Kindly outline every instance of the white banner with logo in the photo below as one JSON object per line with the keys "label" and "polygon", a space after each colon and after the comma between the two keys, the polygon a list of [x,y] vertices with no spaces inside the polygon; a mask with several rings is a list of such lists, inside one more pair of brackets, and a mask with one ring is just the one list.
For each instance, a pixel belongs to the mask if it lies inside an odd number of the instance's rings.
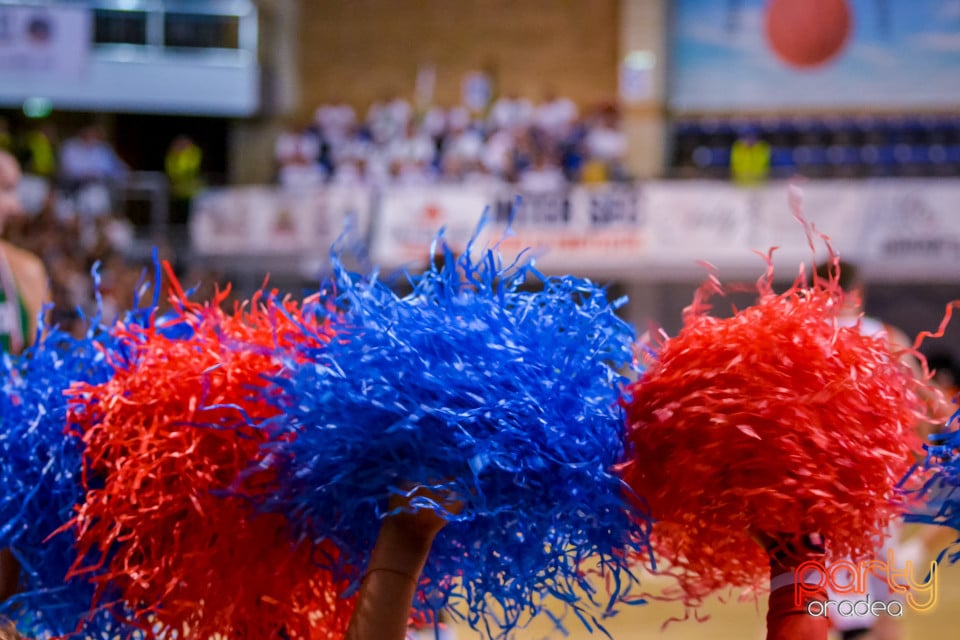
{"label": "white banner with logo", "polygon": [[47,4],[15,5],[0,4],[0,81],[12,81],[18,78],[52,78],[66,82],[81,80],[88,61],[93,38],[92,29],[92,12],[89,8]]}
{"label": "white banner with logo", "polygon": [[525,250],[533,251],[538,269],[548,273],[567,273],[574,269],[597,276],[636,267],[642,264],[648,249],[648,234],[641,191],[633,186],[610,186],[576,187],[569,191],[516,193],[508,190],[502,192],[497,205],[497,237],[501,236],[512,218],[512,232],[501,240],[500,249],[506,258],[512,258]]}
{"label": "white banner with logo", "polygon": [[348,230],[353,237],[363,238],[368,231],[372,207],[372,195],[369,189],[353,187],[336,187],[301,190],[285,190],[262,186],[253,186],[207,191],[195,201],[191,217],[191,239],[195,250],[202,255],[277,255],[325,261],[329,255],[331,245]]}
{"label": "white banner with logo", "polygon": [[648,259],[659,264],[688,264],[692,261],[705,260],[711,262],[749,258],[752,245],[753,212],[745,192],[725,183],[676,182],[651,182],[644,187],[644,198],[650,237]]}
{"label": "white banner with logo", "polygon": [[[496,190],[480,186],[439,185],[427,187],[390,187],[380,193],[378,212],[374,223],[370,252],[373,262],[387,268],[427,264],[431,246],[442,227],[446,242],[456,252],[463,251],[469,241],[476,233],[478,225],[485,211],[492,214],[496,196]],[[477,239],[479,248],[483,246],[490,232],[490,224]]]}
{"label": "white banner with logo", "polygon": [[[294,256],[322,263],[349,218],[355,219],[356,238],[369,238],[370,261],[386,269],[423,266],[441,227],[453,251],[462,251],[471,237],[477,236],[477,249],[499,242],[499,249],[508,260],[524,250],[532,250],[541,271],[631,281],[702,277],[701,261],[713,264],[725,280],[759,276],[765,269],[761,255],[778,246],[773,260],[779,277],[792,280],[801,262],[809,266],[826,258],[825,244],[815,238],[815,254],[790,202],[790,186],[777,182],[758,189],[742,189],[723,182],[658,181],[635,186],[611,185],[522,194],[507,186],[444,185],[388,188],[378,193],[366,188],[327,188],[291,193],[272,187],[242,187],[211,192],[198,199],[192,218],[193,244],[200,255],[255,255]],[[827,236],[841,256],[859,263],[868,275],[885,279],[960,279],[960,180],[830,181],[802,184],[802,217]],[[477,235],[477,225],[486,210],[491,222]]]}
{"label": "white banner with logo", "polygon": [[[827,248],[822,236],[826,236],[833,250],[846,259],[858,262],[863,260],[863,218],[867,204],[867,188],[864,182],[838,180],[806,183],[799,188],[799,210],[795,210],[791,203],[790,188],[785,184],[770,185],[762,189],[745,191],[744,196],[748,199],[752,211],[753,229],[751,234],[752,248],[765,252],[776,246],[775,263],[778,268],[795,271],[802,261],[810,270],[811,263],[826,260]],[[812,227],[813,249],[804,227],[797,217],[798,212]],[[780,272],[783,277],[792,277],[792,272]]]}
{"label": "white banner with logo", "polygon": [[193,200],[190,218],[190,238],[193,249],[200,255],[242,255],[248,251],[251,234],[251,220],[272,208],[270,190],[260,187],[237,187],[206,191]]}
{"label": "white banner with logo", "polygon": [[904,180],[894,183],[874,182],[869,189],[861,233],[865,261],[880,265],[898,265],[910,270],[925,265],[948,269],[960,280],[960,181],[931,180]]}

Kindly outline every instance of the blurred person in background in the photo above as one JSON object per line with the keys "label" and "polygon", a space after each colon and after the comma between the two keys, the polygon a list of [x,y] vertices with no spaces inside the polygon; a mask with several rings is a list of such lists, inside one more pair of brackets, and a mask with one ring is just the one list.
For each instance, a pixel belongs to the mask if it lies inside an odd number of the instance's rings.
{"label": "blurred person in background", "polygon": [[202,166],[203,155],[200,147],[188,136],[180,135],[171,142],[165,157],[165,171],[170,184],[171,208],[171,224],[184,225],[188,223],[189,214],[192,201],[203,187]]}
{"label": "blurred person in background", "polygon": [[66,214],[78,216],[82,220],[87,221],[112,213],[115,205],[115,191],[126,179],[130,170],[106,139],[102,128],[94,124],[81,129],[78,134],[64,142],[60,151],[60,184],[63,189],[67,204]]}
{"label": "blurred person in background", "polygon": [[[41,260],[31,252],[14,246],[6,241],[0,241],[0,320],[0,346],[7,352],[18,353],[32,342],[36,335],[41,309],[47,298],[48,281],[46,271]],[[0,231],[7,221],[23,213],[19,198],[18,189],[21,173],[16,159],[8,152],[0,151]]]}
{"label": "blurred person in background", "polygon": [[322,136],[330,143],[334,150],[340,145],[348,141],[356,125],[356,114],[353,108],[344,102],[322,105],[315,111],[315,122]]}
{"label": "blurred person in background", "polygon": [[529,165],[518,174],[517,186],[524,191],[540,193],[554,192],[563,190],[567,184],[566,178],[556,158],[556,152],[542,144],[535,144],[531,151],[531,160]]}
{"label": "blurred person in background", "polygon": [[477,129],[471,127],[469,115],[464,108],[452,110],[447,133],[443,150],[444,155],[452,155],[464,160],[475,161],[481,158],[485,143],[483,136]]}
{"label": "blurred person in background", "polygon": [[422,117],[421,126],[421,131],[432,140],[435,150],[435,155],[439,155],[442,151],[448,130],[447,113],[446,109],[439,106],[432,106],[425,111]]}
{"label": "blurred person in background", "polygon": [[[17,354],[32,343],[37,335],[41,311],[48,298],[48,280],[46,270],[38,256],[0,240],[0,348],[9,353]],[[8,152],[0,150],[0,231],[6,221],[22,213],[18,192],[21,171],[16,159]],[[0,601],[8,599],[16,592],[19,582],[19,565],[10,550],[1,550],[0,555]]]}
{"label": "blurred person in background", "polygon": [[373,141],[379,145],[385,145],[403,136],[413,115],[412,108],[409,102],[394,93],[388,93],[386,98],[382,101],[373,103],[368,110],[367,121]]}
{"label": "blurred person in background", "polygon": [[[897,356],[919,378],[924,376],[919,361],[912,351],[912,342],[902,330],[865,314],[865,283],[856,264],[840,260],[838,285],[845,294],[843,306],[838,315],[838,325],[858,328],[862,335],[875,337],[886,341],[892,356]],[[886,539],[878,541],[875,560],[886,562],[891,553],[900,568],[908,562],[915,567],[923,563],[942,540],[945,529],[938,527],[925,527],[915,533],[906,531],[902,520],[898,518],[890,522]],[[843,640],[898,640],[904,636],[901,619],[890,615],[878,616],[869,614],[841,615],[828,607],[831,621]],[[925,441],[931,430],[935,429],[945,411],[936,398],[923,397],[930,420],[917,420],[914,427],[919,437]],[[867,586],[867,595],[871,601],[903,601],[903,595],[894,591],[886,579],[870,575]],[[824,281],[829,281],[833,268],[830,263],[817,266],[817,277]],[[842,595],[831,592],[830,599],[837,600],[842,599]],[[845,584],[844,580],[851,576],[840,576],[838,584]],[[850,572],[842,569],[838,574]],[[862,425],[868,430],[871,425]]]}
{"label": "blurred person in background", "polygon": [[0,151],[5,151],[9,153],[12,153],[14,149],[14,143],[12,135],[10,131],[8,120],[4,117],[0,117]]}
{"label": "blurred person in background", "polygon": [[927,358],[928,366],[934,375],[932,381],[943,391],[946,398],[956,404],[960,401],[957,394],[960,394],[960,364],[950,353],[944,352],[933,354]]}
{"label": "blurred person in background", "polygon": [[279,136],[275,144],[275,158],[278,165],[277,179],[279,184],[284,187],[293,188],[309,187],[319,185],[325,181],[327,176],[319,160],[321,148],[321,142],[318,136],[308,127],[300,127],[293,130],[286,131]]}
{"label": "blurred person in background", "polygon": [[58,169],[57,158],[58,148],[58,138],[55,125],[48,122],[29,129],[23,136],[21,144],[21,162],[24,173],[41,178],[51,182],[56,178]]}
{"label": "blurred person in background", "polygon": [[502,130],[509,130],[529,127],[533,122],[535,111],[533,104],[527,99],[519,96],[514,92],[497,99],[491,109],[488,121],[488,125],[491,131]]}
{"label": "blurred person in background", "polygon": [[389,160],[392,179],[395,183],[403,185],[421,185],[434,183],[436,175],[435,166],[436,146],[434,140],[411,118],[407,123],[404,135],[394,139],[384,150]]}
{"label": "blurred person in background", "polygon": [[771,150],[769,144],[759,138],[757,130],[751,127],[743,130],[740,136],[732,146],[730,159],[731,177],[736,184],[747,187],[760,185],[767,181],[770,172]]}
{"label": "blurred person in background", "polygon": [[554,140],[559,141],[570,135],[571,129],[579,114],[576,104],[568,98],[559,96],[553,88],[548,88],[545,93],[545,100],[536,108],[534,116],[534,123],[536,127],[544,132]]}
{"label": "blurred person in background", "polygon": [[56,127],[51,123],[47,122],[34,125],[19,138],[17,148],[17,156],[23,171],[20,183],[20,195],[21,205],[28,216],[38,215],[49,203],[51,199],[56,197],[56,182],[58,170],[57,153],[58,155]]}
{"label": "blurred person in background", "polygon": [[365,171],[365,160],[363,154],[343,154],[337,159],[335,172],[330,180],[330,184],[334,186],[349,187],[361,186],[366,184]]}
{"label": "blurred person in background", "polygon": [[587,158],[583,170],[583,181],[589,183],[598,183],[623,180],[627,177],[624,166],[627,150],[627,139],[620,127],[620,114],[616,104],[610,103],[600,106],[589,122],[584,142],[585,151]]}
{"label": "blurred person in background", "polygon": [[60,154],[60,176],[67,188],[81,188],[92,183],[115,185],[125,179],[129,171],[128,167],[118,156],[106,138],[102,128],[96,125],[91,125],[84,128],[75,136],[68,139],[63,143]]}
{"label": "blurred person in background", "polygon": [[482,165],[492,175],[500,179],[509,179],[514,169],[514,150],[520,133],[508,130],[500,130],[495,132],[485,141],[481,158]]}

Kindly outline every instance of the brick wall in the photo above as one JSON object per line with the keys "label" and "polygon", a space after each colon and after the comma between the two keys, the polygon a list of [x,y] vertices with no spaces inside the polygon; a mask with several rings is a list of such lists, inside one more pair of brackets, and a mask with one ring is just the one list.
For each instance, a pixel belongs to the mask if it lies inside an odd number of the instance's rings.
{"label": "brick wall", "polygon": [[417,69],[422,63],[436,66],[436,102],[447,105],[459,103],[461,80],[466,72],[482,68],[490,69],[500,92],[521,94],[538,101],[550,87],[584,105],[615,97],[618,48],[618,0],[302,0],[299,45],[301,88],[300,117],[309,117],[317,104],[340,98],[362,108],[391,91],[412,99]]}

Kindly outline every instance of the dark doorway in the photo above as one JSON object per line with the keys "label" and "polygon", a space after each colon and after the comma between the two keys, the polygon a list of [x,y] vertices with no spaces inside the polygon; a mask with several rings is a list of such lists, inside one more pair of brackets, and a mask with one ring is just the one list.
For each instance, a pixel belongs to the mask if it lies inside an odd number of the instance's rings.
{"label": "dark doorway", "polygon": [[185,116],[130,114],[115,114],[112,135],[118,153],[133,169],[145,171],[163,171],[166,152],[171,141],[180,135],[189,136],[202,149],[204,174],[210,184],[223,184],[229,172],[228,151],[228,136],[231,119],[224,118]]}

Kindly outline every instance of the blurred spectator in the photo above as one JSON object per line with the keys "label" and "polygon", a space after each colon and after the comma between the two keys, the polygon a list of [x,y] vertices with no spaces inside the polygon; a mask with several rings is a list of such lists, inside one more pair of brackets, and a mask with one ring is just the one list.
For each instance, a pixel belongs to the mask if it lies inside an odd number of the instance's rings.
{"label": "blurred spectator", "polygon": [[578,116],[577,106],[568,98],[557,96],[553,89],[548,89],[544,103],[537,107],[534,120],[536,126],[556,139],[561,139],[569,134],[572,126]]}
{"label": "blurred spectator", "polygon": [[50,294],[53,304],[49,320],[67,331],[79,335],[85,328],[80,311],[89,318],[96,312],[91,271],[96,261],[102,262],[101,274],[108,283],[121,282],[118,286],[110,285],[112,298],[108,299],[103,320],[111,323],[121,310],[130,308],[134,299],[133,283],[141,276],[141,266],[130,264],[126,258],[132,248],[134,232],[129,221],[122,216],[111,214],[85,224],[76,218],[61,219],[55,216],[52,198],[35,217],[14,219],[4,229],[4,238],[34,253],[41,259],[48,273]]}
{"label": "blurred spectator", "polygon": [[485,143],[481,134],[474,129],[468,128],[468,122],[464,122],[463,119],[452,120],[443,150],[443,161],[441,165],[441,171],[447,179],[458,180],[463,178],[465,174],[479,166],[483,156]]}
{"label": "blurred spectator", "polygon": [[84,128],[77,135],[65,141],[60,152],[61,177],[65,184],[75,187],[81,187],[91,183],[117,183],[124,179],[129,169],[117,155],[113,148],[106,140],[102,129],[95,124]]}
{"label": "blurred spectator", "polygon": [[417,127],[413,120],[408,120],[405,135],[396,137],[386,148],[386,153],[389,159],[392,175],[396,182],[409,185],[431,182],[434,176],[433,162],[436,151],[436,146],[434,142],[427,134]]}
{"label": "blurred spectator", "polygon": [[330,183],[336,186],[357,186],[365,184],[365,163],[361,155],[360,157],[348,157],[339,162]]}
{"label": "blurred spectator", "polygon": [[302,128],[295,131],[286,131],[278,137],[275,147],[275,158],[278,164],[278,181],[284,187],[297,188],[321,184],[327,178],[319,159],[321,143],[319,137],[307,128]]}
{"label": "blurred spectator", "polygon": [[482,162],[486,170],[499,178],[506,179],[514,167],[513,154],[516,138],[512,132],[507,130],[501,130],[494,133],[486,142],[483,153]]}
{"label": "blurred spectator", "polygon": [[584,143],[587,156],[590,160],[584,166],[583,181],[592,183],[623,180],[627,176],[624,166],[627,150],[627,139],[620,126],[620,116],[617,107],[612,104],[601,106],[594,116],[586,134]]}
{"label": "blurred spectator", "polygon": [[24,134],[21,146],[21,162],[24,172],[51,181],[55,179],[57,172],[57,138],[55,126],[51,123],[45,123],[29,130]]}
{"label": "blurred spectator", "polygon": [[57,157],[57,138],[55,126],[48,122],[33,127],[20,136],[18,158],[24,171],[20,186],[20,197],[25,213],[32,216],[37,214],[45,207],[47,202],[54,194],[54,188],[58,170]]}
{"label": "blurred spectator", "polygon": [[13,153],[13,138],[10,131],[9,124],[6,118],[0,117],[0,151],[5,151],[9,153]]}
{"label": "blurred spectator", "polygon": [[62,213],[68,217],[77,216],[84,220],[93,219],[111,213],[115,205],[114,189],[126,178],[129,170],[106,140],[102,129],[95,124],[84,128],[76,136],[65,141],[60,152],[60,182],[65,198]]}
{"label": "blurred spectator", "polygon": [[433,106],[424,113],[421,126],[423,133],[430,137],[436,144],[443,139],[448,127],[446,110],[438,106]]}
{"label": "blurred spectator", "polygon": [[165,157],[165,170],[170,184],[171,204],[171,224],[187,225],[191,203],[203,186],[202,171],[202,150],[193,140],[186,136],[180,135],[172,141]]}
{"label": "blurred spectator", "polygon": [[771,150],[769,144],[759,138],[758,132],[752,128],[747,128],[732,146],[730,163],[731,169],[731,176],[734,182],[742,186],[753,186],[765,182],[769,175],[770,169]]}
{"label": "blurred spectator", "polygon": [[562,190],[566,184],[566,179],[559,165],[554,159],[551,153],[547,150],[534,146],[531,152],[530,166],[522,170],[519,175],[518,185],[522,190],[530,192],[548,192]]}
{"label": "blurred spectator", "polygon": [[378,144],[387,144],[402,136],[406,130],[412,116],[412,109],[409,102],[397,96],[391,96],[383,101],[375,103],[371,106],[368,112],[367,121],[373,140]]}
{"label": "blurred spectator", "polygon": [[356,123],[356,114],[353,108],[344,102],[336,104],[324,105],[315,110],[315,119],[321,134],[334,148],[347,140]]}
{"label": "blurred spectator", "polygon": [[[47,275],[39,258],[25,247],[6,242],[0,242],[0,351],[8,353],[19,353],[32,342],[37,330],[37,320],[47,299]],[[14,156],[6,151],[0,151],[0,230],[20,216],[22,209],[19,200],[18,184],[21,177],[20,167]],[[12,585],[8,573],[12,560],[4,549],[0,554],[0,590],[3,594],[0,598],[10,597],[8,589],[16,586],[15,574]]]}
{"label": "blurred spectator", "polygon": [[420,117],[415,117],[408,101],[393,95],[369,106],[366,122],[356,122],[353,108],[343,104],[320,105],[315,112],[315,124],[309,129],[283,132],[276,141],[277,179],[282,186],[309,186],[322,184],[387,186],[391,184],[412,185],[430,184],[436,181],[482,183],[498,180],[519,181],[527,170],[535,172],[525,180],[531,183],[554,183],[558,169],[565,178],[563,184],[583,180],[598,182],[627,179],[625,167],[626,139],[620,128],[619,110],[613,103],[596,108],[589,119],[579,120],[577,106],[569,99],[550,94],[549,101],[535,107],[528,99],[512,94],[497,99],[486,119],[475,119],[467,107],[460,105],[445,109],[437,105],[423,106]]}
{"label": "blurred spectator", "polygon": [[948,400],[955,400],[960,392],[960,365],[951,354],[944,352],[931,355],[927,360],[928,367],[933,373],[932,382],[943,391]]}
{"label": "blurred spectator", "polygon": [[447,116],[448,131],[459,130],[466,130],[472,128],[472,117],[468,109],[463,106],[457,106],[450,109]]}
{"label": "blurred spectator", "polygon": [[528,127],[533,123],[534,109],[532,102],[513,93],[500,98],[495,102],[490,112],[489,121],[492,130],[504,129],[509,130]]}

